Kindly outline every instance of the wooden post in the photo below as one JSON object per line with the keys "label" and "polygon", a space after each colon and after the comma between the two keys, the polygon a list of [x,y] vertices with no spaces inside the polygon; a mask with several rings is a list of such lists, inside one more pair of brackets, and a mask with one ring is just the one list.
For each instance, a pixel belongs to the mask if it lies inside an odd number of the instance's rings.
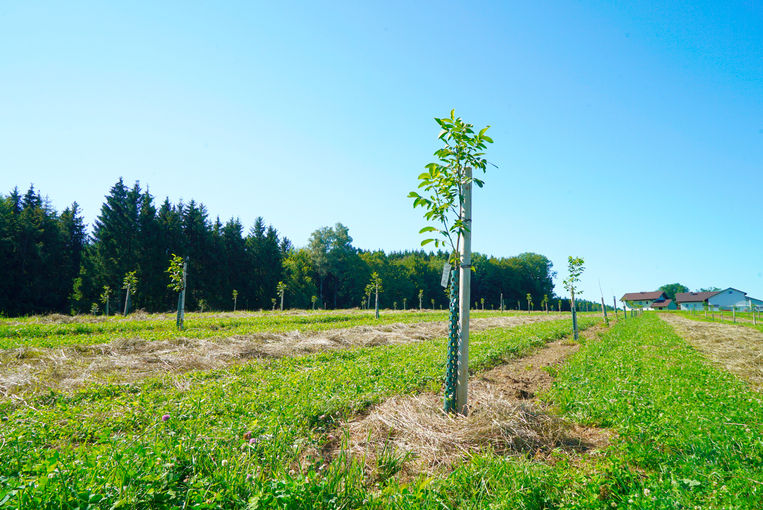
{"label": "wooden post", "polygon": [[735,314],[736,310],[736,306],[732,307],[732,319],[735,324],[736,321]]}
{"label": "wooden post", "polygon": [[613,296],[613,305],[616,316],[616,320],[617,318],[619,320],[617,304],[616,298],[617,297]]}
{"label": "wooden post", "polygon": [[[184,317],[185,299],[187,276],[187,267],[188,257],[186,257],[183,264],[182,283],[182,287],[178,297],[177,324],[176,324],[178,329],[181,330],[184,328]],[[235,301],[234,306],[235,308]]]}
{"label": "wooden post", "polygon": [[[459,329],[460,333],[459,342],[458,377],[458,382],[456,390],[456,411],[464,415],[468,413],[468,366],[469,344],[469,314],[471,270],[471,239],[472,217],[472,185],[469,181],[464,187],[464,199],[461,209],[460,214],[466,227],[460,247],[461,266],[459,270]],[[465,170],[466,178],[471,180],[472,174],[472,169],[468,167]]]}
{"label": "wooden post", "polygon": [[503,294],[501,291],[500,298],[500,311],[503,312],[504,310],[504,303],[503,298]]}
{"label": "wooden post", "polygon": [[129,310],[130,290],[130,285],[129,282],[126,286],[126,294],[124,312],[123,316],[127,316]]}
{"label": "wooden post", "polygon": [[601,298],[601,302],[603,314],[603,317],[606,325],[609,325],[606,308],[604,302],[603,295]]}
{"label": "wooden post", "polygon": [[571,307],[573,327],[573,332],[575,341],[579,340],[578,339],[578,332],[577,321],[576,310],[574,290],[571,290]]}
{"label": "wooden post", "polygon": [[378,290],[378,281],[375,286],[375,318],[379,320],[379,311]]}

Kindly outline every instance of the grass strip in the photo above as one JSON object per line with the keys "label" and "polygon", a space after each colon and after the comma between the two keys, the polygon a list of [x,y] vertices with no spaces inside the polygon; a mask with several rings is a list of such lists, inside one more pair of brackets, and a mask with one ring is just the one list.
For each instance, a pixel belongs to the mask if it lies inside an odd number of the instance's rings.
{"label": "grass strip", "polygon": [[614,429],[619,436],[603,455],[578,460],[560,455],[549,463],[526,458],[503,458],[488,454],[472,458],[443,480],[418,480],[412,484],[390,484],[373,503],[377,507],[418,508],[636,508],[640,509],[707,508],[742,509],[761,508],[763,497],[763,405],[760,394],[749,390],[743,382],[711,364],[655,315],[649,314],[619,322],[598,341],[588,343],[562,367],[549,398],[558,405],[564,416],[576,422]]}

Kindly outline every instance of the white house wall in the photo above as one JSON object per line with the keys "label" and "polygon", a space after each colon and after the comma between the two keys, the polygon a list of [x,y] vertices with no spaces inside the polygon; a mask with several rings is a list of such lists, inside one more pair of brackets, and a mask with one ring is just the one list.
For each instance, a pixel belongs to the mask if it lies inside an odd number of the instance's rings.
{"label": "white house wall", "polygon": [[710,309],[717,310],[721,309],[726,310],[730,310],[734,307],[741,308],[747,306],[747,302],[746,293],[744,293],[735,289],[727,289],[713,296],[708,299],[708,302]]}

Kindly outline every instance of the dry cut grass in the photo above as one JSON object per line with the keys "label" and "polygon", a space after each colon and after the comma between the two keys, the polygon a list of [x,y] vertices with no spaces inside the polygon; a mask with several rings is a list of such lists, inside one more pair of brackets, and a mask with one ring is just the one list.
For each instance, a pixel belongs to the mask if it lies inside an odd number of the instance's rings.
{"label": "dry cut grass", "polygon": [[[432,322],[373,325],[313,332],[294,331],[283,333],[266,332],[253,334],[201,339],[175,338],[166,340],[148,341],[138,338],[119,338],[107,344],[81,345],[58,348],[34,348],[22,347],[0,351],[0,396],[10,397],[47,391],[51,389],[71,391],[94,382],[131,382],[147,377],[181,373],[193,370],[211,370],[257,358],[281,357],[357,347],[408,343],[447,335],[446,321]],[[472,331],[478,331],[493,328],[517,326],[533,322],[558,319],[555,315],[537,315],[531,316],[510,316],[472,319]]]}
{"label": "dry cut grass", "polygon": [[[394,397],[373,408],[369,414],[346,424],[347,440],[340,444],[336,436],[327,448],[335,456],[344,448],[354,457],[362,460],[369,475],[378,479],[399,473],[415,476],[423,472],[431,473],[446,470],[461,460],[476,453],[488,451],[501,455],[522,454],[545,458],[553,450],[572,454],[591,453],[607,445],[611,435],[609,431],[570,424],[551,412],[547,406],[536,399],[536,395],[548,389],[553,381],[549,368],[556,367],[580,347],[567,339],[551,343],[529,356],[511,361],[474,377],[469,384],[469,412],[467,416],[444,414],[442,395],[427,394]],[[601,328],[592,328],[585,336],[594,336]]]}
{"label": "dry cut grass", "polygon": [[763,333],[751,328],[737,325],[697,321],[670,314],[659,314],[661,318],[673,326],[676,331],[692,345],[709,359],[723,367],[730,372],[750,383],[751,387],[757,391],[763,390]]}

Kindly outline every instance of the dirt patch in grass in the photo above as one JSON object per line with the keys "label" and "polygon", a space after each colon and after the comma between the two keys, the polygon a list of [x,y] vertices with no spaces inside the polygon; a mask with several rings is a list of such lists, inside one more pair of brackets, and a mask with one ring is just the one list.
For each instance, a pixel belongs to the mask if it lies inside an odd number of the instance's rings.
{"label": "dirt patch in grass", "polygon": [[673,326],[675,330],[693,346],[711,360],[735,375],[750,383],[751,387],[757,391],[763,390],[763,333],[750,327],[693,320],[670,314],[660,314],[659,317]]}
{"label": "dirt patch in grass", "polygon": [[[516,454],[530,455],[536,458],[549,459],[552,452],[565,452],[572,455],[589,454],[597,451],[609,444],[612,433],[606,430],[570,424],[559,417],[536,397],[550,388],[557,368],[570,355],[579,349],[579,345],[566,339],[550,343],[529,356],[513,360],[471,378],[469,386],[470,413],[466,416],[444,414],[442,395],[429,393],[413,396],[392,397],[365,415],[345,425],[346,437],[341,442],[335,434],[329,437],[328,458],[339,454],[342,449],[365,463],[366,470],[372,478],[379,480],[399,473],[405,477],[445,470],[472,454],[489,451],[499,455]],[[602,328],[596,327],[585,332],[585,336],[592,337]]]}
{"label": "dirt patch in grass", "polygon": [[[92,382],[129,382],[152,376],[196,370],[210,370],[259,358],[292,356],[330,350],[405,343],[446,336],[448,327],[445,321],[420,323],[373,325],[313,332],[262,333],[203,339],[177,338],[159,341],[148,341],[137,338],[123,338],[104,344],[58,348],[17,348],[0,351],[0,396],[32,394],[51,389],[70,391]],[[477,331],[493,328],[513,327],[533,322],[558,319],[555,315],[533,315],[480,318],[472,319],[472,330]]]}

